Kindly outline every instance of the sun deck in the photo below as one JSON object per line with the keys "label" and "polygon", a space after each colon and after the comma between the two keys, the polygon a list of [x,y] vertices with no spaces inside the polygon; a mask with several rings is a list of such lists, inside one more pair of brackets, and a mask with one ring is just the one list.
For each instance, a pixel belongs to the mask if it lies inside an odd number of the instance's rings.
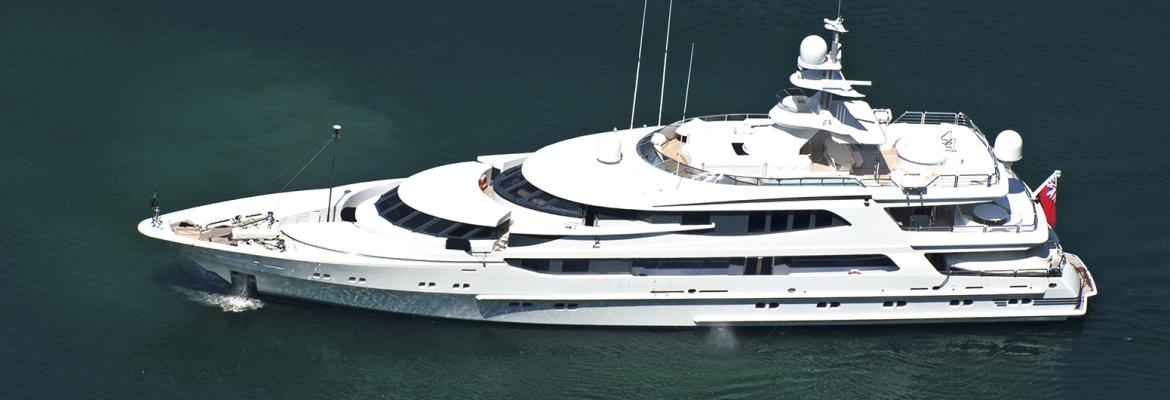
{"label": "sun deck", "polygon": [[[907,112],[891,124],[883,125],[887,138],[886,144],[874,145],[843,142],[822,131],[794,130],[774,124],[766,115],[734,114],[692,118],[666,126],[643,138],[637,145],[640,157],[660,169],[682,177],[710,182],[740,185],[834,185],[917,187],[940,186],[990,186],[999,182],[999,173],[985,137],[963,113]],[[915,146],[898,146],[900,140],[926,143],[935,146],[938,160],[916,163]]]}

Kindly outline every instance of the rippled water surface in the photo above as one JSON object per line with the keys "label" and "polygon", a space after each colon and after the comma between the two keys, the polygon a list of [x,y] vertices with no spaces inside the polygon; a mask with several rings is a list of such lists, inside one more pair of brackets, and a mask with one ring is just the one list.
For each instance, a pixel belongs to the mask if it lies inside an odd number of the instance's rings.
{"label": "rippled water surface", "polygon": [[[181,261],[175,249],[141,237],[134,230],[154,189],[168,210],[274,191],[285,182],[277,176],[327,137],[330,123],[343,122],[347,139],[367,161],[340,156],[338,180],[348,182],[407,175],[423,168],[486,154],[530,151],[561,139],[627,125],[642,2],[634,1],[156,2],[3,2],[0,24],[0,194],[4,227],[0,233],[0,398],[753,398],[776,397],[926,398],[1162,398],[1170,363],[1170,317],[1167,146],[1167,5],[1163,2],[865,2],[845,1],[847,75],[876,82],[864,91],[875,106],[904,110],[967,111],[987,133],[1012,128],[1023,133],[1027,149],[1016,171],[1035,184],[1055,168],[1062,168],[1059,233],[1066,248],[1084,257],[1102,289],[1085,320],[1060,323],[889,327],[667,330],[528,327],[414,318],[273,299],[248,300],[224,296],[225,286]],[[664,121],[681,116],[688,44],[697,43],[688,113],[765,112],[792,70],[799,40],[837,11],[835,1],[678,1],[675,6]],[[666,1],[651,1],[637,122],[655,122]],[[324,163],[307,169],[290,189],[324,186],[328,171]]]}

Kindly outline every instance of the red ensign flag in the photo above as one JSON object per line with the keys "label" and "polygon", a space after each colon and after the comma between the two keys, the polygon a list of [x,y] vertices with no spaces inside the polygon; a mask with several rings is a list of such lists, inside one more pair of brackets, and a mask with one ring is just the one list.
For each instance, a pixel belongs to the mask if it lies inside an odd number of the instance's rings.
{"label": "red ensign flag", "polygon": [[1033,196],[1040,204],[1046,215],[1049,226],[1055,229],[1056,225],[1056,205],[1057,185],[1061,172],[1057,170],[1035,190]]}

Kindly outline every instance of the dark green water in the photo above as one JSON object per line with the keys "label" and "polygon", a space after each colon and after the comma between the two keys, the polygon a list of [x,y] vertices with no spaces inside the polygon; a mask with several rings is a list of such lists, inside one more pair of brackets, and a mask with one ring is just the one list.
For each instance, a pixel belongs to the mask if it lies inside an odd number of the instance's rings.
{"label": "dark green water", "polygon": [[[485,154],[529,151],[554,141],[627,124],[642,2],[632,1],[336,2],[159,2],[125,3],[3,2],[0,18],[0,216],[0,398],[749,398],[776,397],[926,398],[1164,398],[1170,369],[1170,285],[1166,110],[1169,6],[1164,2],[845,2],[847,75],[872,81],[870,103],[896,110],[966,111],[989,133],[1013,127],[1025,135],[1025,160],[1015,169],[1034,184],[1061,167],[1060,234],[1067,249],[1083,255],[1102,289],[1085,320],[1066,323],[797,329],[659,330],[528,327],[422,319],[271,299],[260,309],[232,314],[192,297],[223,288],[181,263],[176,250],[139,236],[133,226],[148,215],[144,202],[155,188],[167,210],[274,191],[285,182],[277,175],[327,137],[329,125],[337,121],[372,167],[347,156],[339,158],[339,181],[350,182],[407,175],[423,168]],[[766,111],[792,71],[798,43],[805,34],[822,32],[820,19],[836,13],[833,1],[677,2],[664,120],[681,116],[687,44],[697,42],[689,114]],[[655,122],[666,1],[651,2],[638,122]],[[292,188],[323,187],[328,164],[318,162]]]}

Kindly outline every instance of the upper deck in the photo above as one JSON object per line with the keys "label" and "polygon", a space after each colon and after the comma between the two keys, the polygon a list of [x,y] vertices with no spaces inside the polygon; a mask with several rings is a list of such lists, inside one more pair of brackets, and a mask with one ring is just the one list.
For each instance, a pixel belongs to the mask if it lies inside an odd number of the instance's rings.
{"label": "upper deck", "polygon": [[1000,182],[1001,175],[986,137],[964,113],[907,112],[890,124],[882,125],[889,140],[883,145],[839,143],[823,132],[785,128],[773,123],[769,116],[760,114],[732,114],[698,117],[676,122],[643,137],[636,146],[640,157],[655,167],[683,178],[721,184],[767,186],[833,186],[888,187],[917,191],[930,187],[990,187]]}
{"label": "upper deck", "polygon": [[[802,149],[817,132],[801,132],[778,126],[762,115],[734,114],[696,118],[663,127],[640,128],[582,136],[551,144],[529,155],[522,163],[525,177],[544,192],[581,204],[633,210],[728,210],[766,206],[760,203],[866,198],[882,203],[949,204],[991,201],[1009,193],[1003,165],[992,158],[985,138],[963,114],[908,113],[886,128],[891,139],[911,138],[936,142],[945,156],[938,164],[914,165],[915,155],[904,161],[895,139],[888,145],[843,145],[854,160],[847,165],[836,161],[844,157],[822,147],[819,153]],[[704,120],[707,130],[687,133],[686,143],[680,137],[666,138],[665,131],[678,131],[686,121]],[[614,162],[602,162],[599,149],[614,145],[619,153]],[[944,138],[954,151],[948,151]],[[942,122],[943,114],[951,118]]]}

